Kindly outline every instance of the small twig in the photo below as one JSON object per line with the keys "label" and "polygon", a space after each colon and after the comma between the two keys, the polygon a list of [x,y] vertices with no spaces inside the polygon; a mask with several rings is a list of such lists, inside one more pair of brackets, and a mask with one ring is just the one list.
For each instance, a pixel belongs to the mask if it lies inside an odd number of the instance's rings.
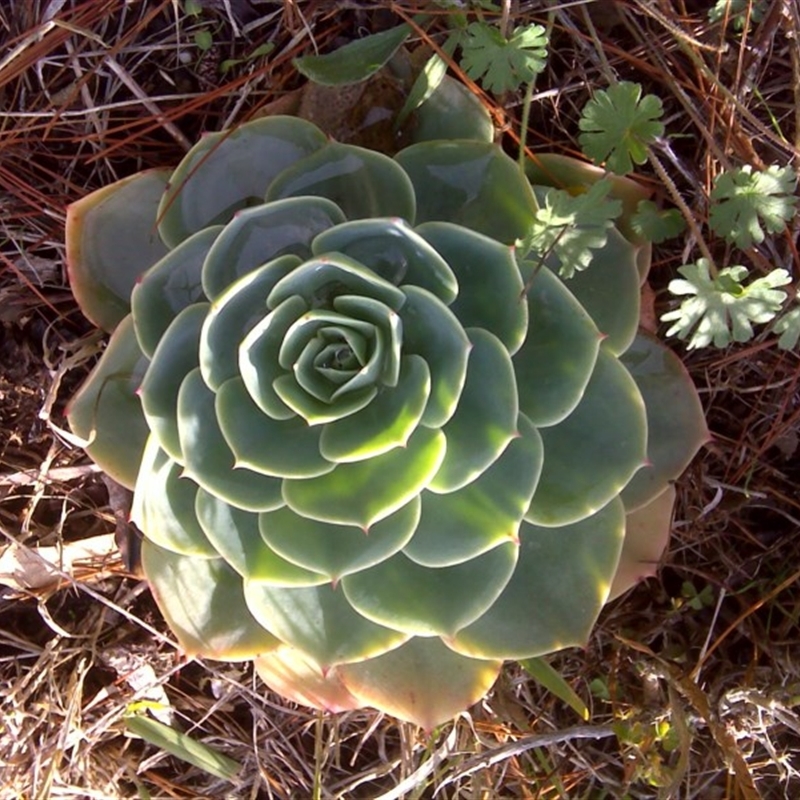
{"label": "small twig", "polygon": [[188,152],[192,145],[188,139],[167,117],[158,105],[154,103],[130,74],[111,56],[106,56],[104,61],[124,84],[142,103],[147,110],[162,124],[164,128],[173,138],[179,144]]}

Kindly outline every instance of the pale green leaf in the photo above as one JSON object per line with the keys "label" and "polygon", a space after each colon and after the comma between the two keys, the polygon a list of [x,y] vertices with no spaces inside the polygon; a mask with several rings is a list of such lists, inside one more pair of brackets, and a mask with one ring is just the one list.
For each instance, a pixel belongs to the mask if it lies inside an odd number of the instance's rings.
{"label": "pale green leaf", "polygon": [[602,248],[606,243],[609,229],[613,227],[613,221],[622,211],[621,201],[606,199],[613,186],[609,181],[601,180],[590,187],[585,193],[574,196],[563,190],[551,188],[546,191],[543,204],[536,213],[535,220],[528,233],[518,244],[522,258],[533,252],[539,261],[552,254],[560,261],[559,276],[568,280],[577,271],[585,269],[591,264],[594,249]]}
{"label": "pale green leaf", "polygon": [[154,719],[140,715],[131,715],[124,718],[126,726],[130,732],[161,749],[195,766],[208,773],[224,780],[233,781],[240,769],[240,764],[224,755],[218,751],[167,725]]}
{"label": "pale green leaf", "polygon": [[645,239],[657,244],[679,235],[685,228],[685,221],[677,209],[660,210],[653,201],[643,200],[638,204],[636,213],[631,220],[633,230]]}
{"label": "pale green leaf", "polygon": [[582,132],[578,137],[584,153],[598,163],[604,162],[609,170],[621,175],[628,174],[633,168],[633,163],[642,164],[647,160],[647,146],[664,133],[664,126],[660,121],[662,110],[661,100],[655,95],[642,95],[642,88],[638,83],[620,82],[596,93],[584,108],[579,127]]}
{"label": "pale green leaf", "polygon": [[709,225],[712,230],[737,246],[744,249],[763,242],[766,232],[779,234],[794,215],[798,199],[793,195],[797,177],[789,167],[770,166],[767,170],[754,172],[751,166],[747,165],[741,168],[724,172],[715,181],[710,197],[712,202],[709,218]]}
{"label": "pale green leaf", "polygon": [[781,335],[778,341],[779,347],[785,350],[790,350],[795,348],[800,338],[800,307],[795,307],[777,320],[773,327],[773,332]]}
{"label": "pale green leaf", "polygon": [[664,322],[674,322],[666,334],[689,340],[689,349],[704,347],[711,343],[718,347],[724,347],[733,342],[746,342],[753,336],[752,323],[761,324],[771,321],[781,309],[787,293],[774,287],[785,285],[791,280],[786,270],[778,269],[743,286],[749,272],[743,265],[725,268],[714,278],[710,273],[710,264],[705,258],[696,263],[680,267],[679,271],[684,278],[670,281],[669,290],[673,295],[688,295],[678,308],[662,316]]}
{"label": "pale green leaf", "polygon": [[572,708],[583,720],[588,721],[590,717],[590,712],[583,701],[555,668],[543,657],[520,660],[520,665],[539,683]]}
{"label": "pale green leaf", "polygon": [[499,93],[516,90],[523,84],[532,81],[545,67],[548,41],[545,29],[540,24],[516,28],[507,40],[498,29],[481,22],[472,22],[465,30],[461,41],[462,49],[461,65],[470,78],[480,81],[487,90]]}
{"label": "pale green leaf", "polygon": [[294,59],[293,64],[301,74],[320,85],[335,86],[364,81],[381,68],[410,35],[411,29],[409,25],[403,24],[397,27],[353,41],[328,54],[307,56]]}

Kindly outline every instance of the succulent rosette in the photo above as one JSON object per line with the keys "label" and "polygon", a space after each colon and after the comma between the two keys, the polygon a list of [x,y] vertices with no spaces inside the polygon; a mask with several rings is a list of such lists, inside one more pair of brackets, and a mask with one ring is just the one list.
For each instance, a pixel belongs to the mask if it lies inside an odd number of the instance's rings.
{"label": "succulent rosette", "polygon": [[519,263],[513,246],[529,228],[538,208],[531,183],[513,161],[489,141],[425,140],[390,156],[330,140],[310,122],[275,116],[202,138],[175,170],[149,170],[94,193],[69,207],[67,234],[69,270],[75,295],[89,319],[112,333],[106,351],[69,408],[69,422],[91,456],[111,477],[134,489],[133,519],[144,533],[143,567],[162,612],[187,654],[219,659],[253,660],[266,685],[298,702],[332,710],[372,706],[428,727],[446,720],[487,693],[505,660],[538,656],[584,642],[603,604],[652,570],[666,541],[673,502],[671,484],[706,436],[700,405],[680,362],[652,338],[637,332],[643,246],[612,229],[589,269],[565,284],[555,263]]}

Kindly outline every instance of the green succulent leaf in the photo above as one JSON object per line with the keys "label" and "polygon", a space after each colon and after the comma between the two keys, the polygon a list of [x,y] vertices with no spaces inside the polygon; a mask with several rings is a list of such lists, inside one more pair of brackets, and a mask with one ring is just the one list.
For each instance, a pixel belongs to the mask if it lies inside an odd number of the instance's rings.
{"label": "green succulent leaf", "polygon": [[620,493],[646,459],[647,425],[645,408],[640,392],[627,370],[605,348],[601,348],[592,377],[580,402],[571,415],[558,425],[542,429],[545,457],[541,478],[526,519],[532,523],[544,526],[562,526],[585,518],[604,506]]}
{"label": "green succulent leaf", "polygon": [[[474,328],[467,331],[472,347],[469,354],[466,381],[455,412],[442,429],[447,443],[443,461],[440,468],[428,485],[429,490],[439,493],[448,493],[464,487],[482,474],[503,452],[510,441],[518,435],[518,414],[519,410],[516,381],[511,359],[500,341],[492,334],[482,329]],[[492,387],[490,392],[486,392],[487,385]]]}
{"label": "green succulent leaf", "polygon": [[308,305],[298,296],[291,296],[279,304],[246,334],[239,345],[238,369],[250,397],[265,414],[274,419],[289,419],[297,413],[283,401],[274,387],[274,383],[282,373],[278,359],[284,335],[295,321],[308,309]]}
{"label": "green succulent leaf", "polygon": [[142,273],[168,253],[155,228],[156,211],[167,184],[169,171],[159,169],[139,173],[92,192],[68,207],[65,233],[67,269],[71,288],[84,314],[98,327],[111,332],[130,311],[131,292]]}
{"label": "green succulent leaf", "polygon": [[404,549],[405,555],[418,564],[430,567],[450,566],[475,557],[505,542],[516,541],[520,524],[528,509],[541,473],[543,458],[543,448],[540,434],[524,416],[519,417],[520,435],[509,443],[502,455],[475,480],[461,490],[447,494],[437,494],[427,491],[421,494],[422,515],[413,537]]}
{"label": "green succulent leaf", "polygon": [[519,560],[513,576],[499,598],[481,618],[458,633],[448,644],[458,652],[477,658],[529,658],[560,650],[566,647],[583,645],[608,594],[617,565],[625,533],[625,518],[622,503],[615,499],[602,510],[580,521],[562,527],[542,528],[524,522],[520,534]]}
{"label": "green succulent leaf", "polygon": [[636,83],[623,81],[598,92],[585,106],[579,124],[581,132],[579,140],[585,154],[599,163],[605,162],[606,168],[620,175],[625,175],[633,170],[633,164],[643,164],[647,159],[647,147],[658,137],[664,134],[664,126],[660,119],[663,112],[661,100],[655,95],[642,95],[642,86]]}
{"label": "green succulent leaf", "polygon": [[308,56],[293,59],[293,64],[301,74],[315,83],[326,86],[336,86],[364,81],[384,66],[411,34],[411,27],[406,23],[394,28],[364,37],[342,46],[329,54]]}
{"label": "green succulent leaf", "polygon": [[742,249],[746,249],[765,240],[765,230],[770,233],[780,233],[796,213],[797,198],[794,194],[797,178],[792,168],[773,165],[762,171],[754,171],[749,164],[739,168],[721,173],[716,179],[710,197],[712,203],[709,216],[709,226],[715,232]]}
{"label": "green succulent leaf", "polygon": [[626,510],[630,512],[651,501],[682,473],[699,447],[708,441],[709,435],[702,406],[689,374],[680,359],[652,336],[641,331],[621,359],[634,379],[645,402],[647,417],[647,462],[633,477],[621,494]]}
{"label": "green succulent leaf", "polygon": [[678,270],[683,278],[670,281],[669,290],[674,295],[689,295],[678,308],[663,315],[661,320],[673,323],[667,332],[668,336],[676,335],[682,339],[688,339],[688,349],[703,347],[712,343],[716,347],[724,347],[733,342],[747,342],[753,335],[752,323],[761,324],[769,322],[779,313],[787,293],[777,288],[792,282],[787,270],[779,269],[744,286],[743,282],[750,274],[745,266],[724,267],[714,278],[711,274],[709,261],[701,258],[697,263],[682,266]]}
{"label": "green succulent leaf", "polygon": [[346,688],[365,705],[374,706],[417,725],[428,731],[452,718],[460,711],[476,702],[489,690],[499,674],[502,662],[497,660],[480,660],[463,657],[449,649],[438,638],[413,638],[405,644],[383,655],[358,663],[347,664],[340,667],[338,673]]}
{"label": "green succulent leaf", "polygon": [[264,541],[280,555],[299,566],[322,574],[335,584],[344,576],[373,566],[400,551],[414,534],[420,518],[420,502],[417,496],[397,511],[372,525],[367,536],[361,527],[332,524],[299,516],[287,508],[263,514],[259,518],[260,531]]}
{"label": "green succulent leaf", "polygon": [[429,400],[420,423],[431,428],[439,428],[451,418],[457,406],[466,378],[468,357],[471,346],[470,341],[460,322],[440,300],[426,290],[406,285],[402,290],[406,300],[399,312],[403,324],[405,353],[421,355],[428,367],[431,377],[431,388]]}
{"label": "green succulent leaf", "polygon": [[155,436],[151,436],[144,452],[137,482],[134,504],[131,513],[131,520],[142,530],[147,530],[151,541],[163,548],[182,555],[204,558],[217,558],[219,554],[207,538],[194,513],[195,499],[199,488],[192,481],[181,479],[181,467],[161,449]]}
{"label": "green succulent leaf", "polygon": [[196,491],[195,510],[197,521],[216,550],[242,578],[286,586],[312,586],[324,583],[327,578],[317,571],[304,568],[281,556],[264,542],[259,534],[258,515],[231,506],[220,498],[202,489]]}
{"label": "green succulent leaf", "polygon": [[530,186],[513,161],[494,145],[475,141],[435,141],[416,144],[402,150],[394,158],[410,177],[417,197],[417,224],[430,221],[444,221],[456,223],[510,245],[523,236],[530,227],[535,215],[536,203]]}
{"label": "green succulent leaf", "polygon": [[175,318],[161,339],[145,375],[140,388],[141,403],[148,425],[162,448],[174,459],[182,463],[183,457],[178,429],[177,408],[178,391],[186,374],[198,365],[198,349],[201,329],[209,307],[209,303],[197,303],[182,310]]}
{"label": "green succulent leaf", "polygon": [[438,470],[444,458],[446,439],[442,432],[420,427],[412,436],[405,447],[395,449],[365,461],[341,464],[330,474],[307,480],[285,480],[283,484],[283,496],[287,505],[298,514],[319,521],[360,526],[365,529],[396,511],[409,502],[429,483]]}
{"label": "green succulent leaf", "polygon": [[267,201],[299,196],[316,196],[329,199],[338,206],[349,220],[378,217],[397,217],[413,224],[415,217],[415,194],[408,175],[388,156],[356,146],[331,142],[323,148],[283,171],[271,184],[266,196]]}
{"label": "green succulent leaf", "polygon": [[594,368],[602,337],[591,317],[567,288],[548,268],[523,264],[526,279],[524,292],[529,308],[529,325],[527,337],[520,351],[515,354],[513,361],[521,411],[537,426],[551,426],[564,420],[574,409],[580,400]]}
{"label": "green succulent leaf", "polygon": [[385,388],[363,409],[342,419],[333,421],[324,426],[319,442],[320,452],[325,458],[338,463],[360,461],[378,456],[397,447],[405,447],[410,437],[416,429],[427,404],[430,391],[430,370],[421,356],[410,355],[403,357],[399,380],[395,387]]}
{"label": "green succulent leaf", "polygon": [[410,132],[412,143],[437,140],[456,139],[470,139],[491,144],[494,140],[494,126],[490,113],[477,96],[458,80],[445,75],[441,82],[433,93],[413,114],[413,126]]}
{"label": "green succulent leaf", "polygon": [[255,618],[282,641],[308,655],[324,670],[339,664],[371,658],[395,648],[408,639],[407,634],[372,623],[356,612],[348,602],[342,591],[327,584],[313,587],[283,588],[249,580],[243,585],[248,606]]}
{"label": "green succulent leaf", "polygon": [[287,420],[276,420],[262,413],[251,399],[240,378],[232,378],[220,387],[215,399],[215,409],[221,432],[234,455],[236,464],[263,475],[285,478],[310,478],[330,472],[335,468],[335,464],[320,453],[321,428],[309,426],[305,419],[294,417]]}
{"label": "green succulent leaf", "polygon": [[565,285],[589,314],[602,335],[604,346],[618,356],[626,351],[636,335],[640,320],[640,280],[637,257],[637,248],[613,228],[608,231],[605,244],[592,253],[591,268],[575,273]]}
{"label": "green succulent leaf", "polygon": [[238,211],[211,248],[203,266],[202,277],[204,290],[209,298],[216,301],[236,280],[274,259],[289,255],[297,257],[297,264],[311,255],[311,242],[318,233],[346,221],[342,211],[331,201],[321,197],[286,198],[287,199]]}
{"label": "green succulent leaf", "polygon": [[222,226],[211,226],[188,238],[148,270],[134,287],[131,296],[131,307],[138,340],[142,351],[151,359],[160,340],[176,316],[189,306],[206,300],[201,281],[201,273],[204,260],[212,244],[222,230]]}
{"label": "green succulent leaf", "polygon": [[458,294],[458,282],[449,264],[426,240],[419,232],[412,229],[401,219],[380,219],[376,220],[360,220],[339,225],[317,236],[313,243],[313,254],[321,257],[330,252],[341,253],[370,269],[383,279],[394,285],[411,284],[430,291],[448,306]]}
{"label": "green succulent leaf", "polygon": [[345,577],[342,581],[343,591],[351,605],[368,619],[415,636],[451,636],[483,614],[497,598],[513,574],[517,559],[517,544],[507,541],[478,556],[447,567],[424,567],[412,561],[401,552],[368,569]]}
{"label": "green succulent leaf", "polygon": [[170,177],[168,187],[161,200],[156,217],[161,238],[170,247],[174,247],[194,233],[210,225],[228,223],[237,210],[262,202],[268,187],[275,177],[292,164],[327,145],[327,137],[315,126],[298,118],[275,116],[256,120],[231,131],[207,134],[190,150]]}
{"label": "green succulent leaf", "polygon": [[286,255],[277,258],[237,280],[211,304],[201,331],[199,350],[199,362],[204,380],[211,390],[217,391],[226,381],[239,376],[238,362],[239,346],[248,333],[267,315],[267,298],[277,282],[299,265],[300,259],[293,255]]}
{"label": "green succulent leaf", "polygon": [[241,467],[237,468],[235,456],[225,440],[216,417],[215,396],[203,382],[199,368],[194,368],[182,381],[178,395],[177,415],[179,435],[185,474],[193,479],[198,485],[236,507],[251,511],[269,510],[283,506],[280,479],[263,475]]}
{"label": "green succulent leaf", "polygon": [[542,25],[532,25],[516,28],[507,40],[498,29],[482,22],[473,22],[468,25],[461,39],[462,55],[461,65],[472,80],[480,80],[485,89],[498,93],[517,90],[522,84],[531,82],[546,66],[548,37]]}
{"label": "green succulent leaf", "polygon": [[94,461],[114,480],[130,489],[134,487],[149,431],[137,394],[149,362],[139,347],[131,315],[122,320],[110,338],[102,359],[72,399],[66,413],[72,431],[85,442],[84,448]]}
{"label": "green succulent leaf", "polygon": [[210,559],[180,555],[164,549],[145,538],[142,544],[142,563],[158,607],[177,637],[186,655],[237,661],[249,660],[278,646],[280,642],[255,620],[245,604],[242,580],[223,558]]}
{"label": "green succulent leaf", "polygon": [[458,296],[448,305],[463,326],[484,328],[499,338],[512,355],[519,349],[527,331],[528,307],[522,298],[523,282],[512,249],[490,238],[464,229],[451,223],[431,222],[418,226],[417,232],[436,249],[452,267],[459,289]]}

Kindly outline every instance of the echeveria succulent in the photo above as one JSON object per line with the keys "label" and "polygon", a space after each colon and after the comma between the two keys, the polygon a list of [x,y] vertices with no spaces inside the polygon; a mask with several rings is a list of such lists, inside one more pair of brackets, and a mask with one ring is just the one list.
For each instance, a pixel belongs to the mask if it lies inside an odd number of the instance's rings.
{"label": "echeveria succulent", "polygon": [[[67,232],[69,267],[75,294],[88,318],[113,333],[104,355],[69,408],[69,423],[105,472],[134,490],[133,519],[144,533],[143,565],[159,607],[188,655],[254,662],[268,686],[301,703],[333,710],[371,706],[429,727],[454,715],[489,691],[504,661],[542,655],[584,642],[604,603],[653,570],[668,534],[675,479],[706,435],[697,398],[678,360],[647,334],[637,333],[642,246],[611,230],[589,268],[566,284],[557,275],[558,263],[517,262],[514,245],[529,229],[537,209],[533,186],[515,163],[490,141],[425,140],[390,156],[330,140],[310,122],[275,116],[203,138],[174,171],[146,171],[94,193],[69,207]],[[594,179],[573,161],[569,182]],[[561,163],[539,166],[557,181]]]}

